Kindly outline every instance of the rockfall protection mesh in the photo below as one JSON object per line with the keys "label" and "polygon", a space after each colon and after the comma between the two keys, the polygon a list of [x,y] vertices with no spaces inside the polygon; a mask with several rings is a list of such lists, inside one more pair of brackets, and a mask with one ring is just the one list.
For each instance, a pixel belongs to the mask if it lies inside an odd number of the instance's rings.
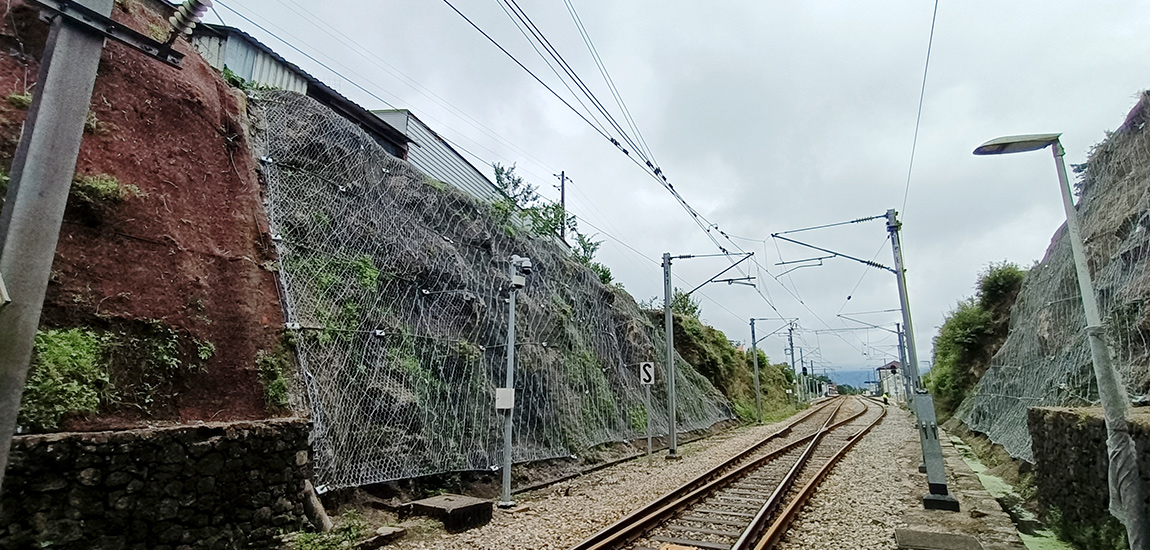
{"label": "rockfall protection mesh", "polygon": [[[1042,262],[1029,270],[1011,314],[1010,333],[971,397],[960,406],[957,415],[972,429],[984,433],[1015,457],[1033,461],[1026,409],[1035,406],[1078,406],[1098,404],[1099,400],[1068,234],[1063,225]],[[1094,148],[1081,170],[1078,213],[1088,261],[1114,365],[1119,369],[1128,394],[1136,397],[1150,392],[1150,257],[1150,132],[1144,131],[1145,102],[1131,114],[1136,123],[1128,123]]]}
{"label": "rockfall protection mesh", "polygon": [[[299,324],[297,340],[303,391],[315,425],[313,445],[319,485],[346,487],[450,471],[494,469],[502,463],[502,420],[494,405],[494,389],[503,385],[506,355],[508,260],[512,254],[529,257],[535,266],[525,289],[518,293],[513,458],[516,462],[568,456],[599,443],[644,437],[647,414],[636,363],[655,360],[661,374],[662,334],[622,289],[601,284],[596,275],[551,241],[525,235],[521,225],[384,152],[366,132],[312,100],[293,92],[261,92],[254,108],[266,127],[259,153],[267,189],[267,211],[278,254],[288,323]],[[676,362],[680,430],[704,428],[734,416],[728,402],[705,378],[679,358]],[[656,436],[667,430],[664,379],[660,373],[652,390],[652,417]]]}

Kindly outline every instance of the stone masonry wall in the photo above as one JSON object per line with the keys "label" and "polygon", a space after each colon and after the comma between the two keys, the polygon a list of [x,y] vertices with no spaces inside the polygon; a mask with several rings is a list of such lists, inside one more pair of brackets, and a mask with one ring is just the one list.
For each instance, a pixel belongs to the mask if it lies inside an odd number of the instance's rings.
{"label": "stone masonry wall", "polygon": [[[1109,521],[1107,471],[1106,430],[1101,408],[1074,408],[1035,407],[1028,410],[1028,427],[1032,440],[1032,448],[1035,460],[1035,480],[1038,499],[1046,508],[1057,508],[1069,524],[1089,525]],[[1136,408],[1133,412],[1130,430],[1138,449],[1140,474],[1146,484],[1150,479],[1150,409]]]}
{"label": "stone masonry wall", "polygon": [[172,549],[259,548],[272,546],[276,533],[301,529],[305,521],[301,494],[304,481],[312,478],[312,464],[308,445],[309,421],[293,418],[252,422],[218,423],[121,431],[17,436],[13,441],[10,462],[0,495],[0,549],[50,548],[119,549]]}

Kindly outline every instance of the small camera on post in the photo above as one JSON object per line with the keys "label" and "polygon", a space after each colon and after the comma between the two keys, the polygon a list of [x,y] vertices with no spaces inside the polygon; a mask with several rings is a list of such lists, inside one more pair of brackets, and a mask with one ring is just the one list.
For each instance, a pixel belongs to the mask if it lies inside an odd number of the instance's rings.
{"label": "small camera on post", "polygon": [[526,276],[532,275],[533,267],[530,259],[516,255],[511,255],[510,262],[515,271],[511,274],[511,287],[516,290],[525,288],[526,284]]}

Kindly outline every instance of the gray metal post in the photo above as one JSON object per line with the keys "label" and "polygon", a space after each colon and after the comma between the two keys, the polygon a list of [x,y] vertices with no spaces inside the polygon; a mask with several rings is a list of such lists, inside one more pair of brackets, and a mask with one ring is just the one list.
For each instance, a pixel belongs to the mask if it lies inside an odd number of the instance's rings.
{"label": "gray metal post", "polygon": [[803,390],[802,390],[804,402],[810,402],[809,380],[805,374],[803,374],[803,370],[805,367],[804,351],[801,347],[799,350],[799,366],[800,368],[799,373],[800,379],[802,382]]}
{"label": "gray metal post", "polygon": [[894,268],[898,286],[905,339],[906,351],[908,362],[905,366],[912,378],[912,391],[918,391],[918,363],[916,346],[906,285],[901,245],[899,233],[900,224],[897,220],[897,212],[891,208],[887,212],[887,228],[891,238],[895,266]]}
{"label": "gray metal post", "polygon": [[761,398],[761,391],[759,371],[759,367],[757,359],[757,345],[755,331],[755,321],[752,317],[750,320],[752,353],[754,368],[754,384],[756,400],[757,422],[762,422],[763,418]]}
{"label": "gray metal post", "polygon": [[795,378],[795,389],[796,405],[801,404],[802,402],[801,389],[801,380],[799,376],[800,370],[796,368],[795,363],[793,336],[794,324],[790,323],[788,327],[788,343],[790,359],[790,365]]}
{"label": "gray metal post", "polygon": [[[0,214],[0,269],[12,302],[0,310],[0,484],[7,465],[12,436],[15,432],[18,413],[68,194],[73,177],[103,45],[104,38],[74,27],[58,18],[51,26],[40,67],[36,89],[12,163],[10,184],[3,210]],[[114,0],[78,0],[79,4],[106,15],[111,13]]]}
{"label": "gray metal post", "polygon": [[651,405],[650,407],[651,399],[651,385],[644,385],[645,390],[644,401],[646,416],[647,453],[648,456],[652,454],[652,430]]}
{"label": "gray metal post", "polygon": [[[954,498],[948,495],[943,461],[940,446],[936,452],[935,447],[939,446],[932,398],[926,393],[918,394],[917,354],[906,285],[899,231],[900,227],[895,209],[888,209],[887,214],[887,226],[891,239],[903,324],[904,338],[908,363],[904,367],[913,380],[911,391],[916,393],[918,424],[922,453],[928,476],[929,495],[924,496],[924,508],[935,509],[958,510],[958,503]],[[932,478],[931,473],[932,469],[937,472]]]}
{"label": "gray metal post", "polygon": [[[906,393],[906,402],[909,408],[913,404],[915,391],[911,381],[910,372],[907,366],[907,361],[905,343],[905,336],[901,328],[901,324],[896,323],[896,332],[898,339],[898,345],[903,381],[904,390]],[[910,410],[915,410],[912,406]]]}
{"label": "gray metal post", "polygon": [[669,253],[664,253],[663,258],[665,299],[664,307],[665,319],[666,359],[665,367],[666,371],[667,402],[669,423],[668,428],[668,459],[674,459],[679,458],[677,451],[676,396],[675,390],[676,372],[674,361],[674,352],[673,317],[671,306],[672,302],[671,258]]}
{"label": "gray metal post", "polygon": [[[511,499],[512,438],[512,420],[514,407],[506,409],[504,413],[504,448],[502,482],[502,493],[499,505],[505,507],[511,506],[515,503]],[[508,316],[505,387],[513,391],[514,385],[514,370],[516,335],[516,301],[517,291],[514,285],[510,285]],[[513,262],[509,266],[509,280],[513,280],[517,272]]]}
{"label": "gray metal post", "polygon": [[1150,548],[1150,523],[1146,517],[1145,492],[1139,473],[1138,458],[1135,444],[1129,434],[1127,418],[1128,398],[1119,374],[1112,364],[1085,254],[1079,225],[1064,162],[1064,150],[1059,141],[1055,140],[1052,148],[1060,185],[1062,200],[1066,214],[1068,230],[1086,322],[1086,332],[1091,350],[1092,360],[1107,429],[1107,446],[1109,457],[1109,472],[1110,512],[1126,525],[1130,549],[1143,550]]}

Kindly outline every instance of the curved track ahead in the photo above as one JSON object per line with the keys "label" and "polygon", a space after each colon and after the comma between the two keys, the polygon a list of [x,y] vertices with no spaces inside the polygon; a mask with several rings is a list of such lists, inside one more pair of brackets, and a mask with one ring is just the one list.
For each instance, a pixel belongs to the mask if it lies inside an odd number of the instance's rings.
{"label": "curved track ahead", "polygon": [[575,546],[571,550],[591,550],[656,549],[668,544],[712,550],[760,550],[771,547],[781,538],[790,522],[832,466],[853,444],[885,415],[885,409],[871,401],[838,397],[816,406],[742,453]]}

